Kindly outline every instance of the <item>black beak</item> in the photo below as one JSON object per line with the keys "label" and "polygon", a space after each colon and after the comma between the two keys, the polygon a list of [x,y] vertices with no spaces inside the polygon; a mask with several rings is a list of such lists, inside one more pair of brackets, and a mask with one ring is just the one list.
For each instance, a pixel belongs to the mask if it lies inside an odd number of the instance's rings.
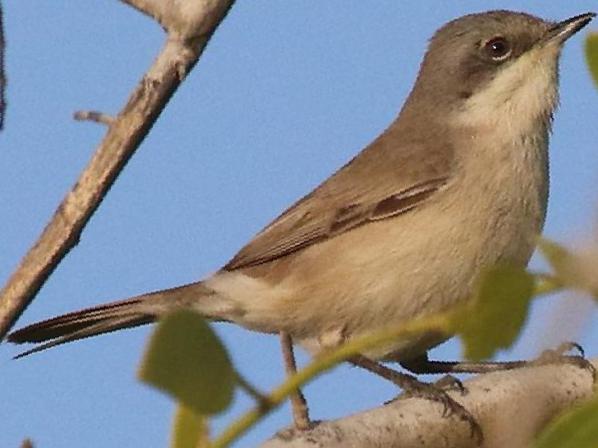
{"label": "black beak", "polygon": [[557,23],[549,29],[543,41],[546,42],[555,42],[561,44],[588,24],[596,15],[596,13],[588,12]]}

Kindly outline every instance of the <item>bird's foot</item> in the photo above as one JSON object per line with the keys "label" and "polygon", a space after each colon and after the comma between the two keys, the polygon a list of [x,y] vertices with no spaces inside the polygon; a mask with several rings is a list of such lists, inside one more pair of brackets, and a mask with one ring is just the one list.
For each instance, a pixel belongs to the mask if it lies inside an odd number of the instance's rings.
{"label": "bird's foot", "polygon": [[481,427],[472,414],[448,394],[446,389],[455,389],[464,394],[466,390],[461,381],[454,377],[447,375],[434,384],[422,382],[414,378],[408,381],[402,381],[401,387],[403,388],[404,392],[394,400],[402,400],[412,398],[420,398],[443,404],[443,417],[454,416],[465,422],[469,425],[472,437],[481,445],[483,441],[483,433]]}
{"label": "bird's foot", "polygon": [[442,390],[447,391],[456,391],[463,395],[467,395],[467,390],[464,385],[462,381],[454,376],[449,374],[447,374],[432,384],[436,387]]}
{"label": "bird's foot", "polygon": [[[595,382],[597,374],[596,369],[591,362],[586,359],[583,348],[578,343],[572,342],[564,342],[555,349],[546,350],[535,360],[530,363],[532,365],[543,365],[560,364],[564,363],[573,365],[582,369],[587,370],[591,373]],[[570,352],[576,352],[576,354],[567,354]]]}
{"label": "bird's foot", "polygon": [[470,412],[466,410],[463,406],[452,398],[442,387],[450,386],[459,389],[464,389],[463,385],[456,378],[452,377],[440,380],[440,385],[421,382],[414,376],[391,369],[377,362],[362,356],[355,356],[351,361],[353,364],[365,369],[382,377],[400,387],[404,392],[398,397],[385,404],[400,400],[411,398],[421,398],[432,401],[441,403],[443,406],[443,416],[455,416],[469,424],[472,437],[476,440],[477,444],[481,445],[483,441],[483,435],[481,427]]}

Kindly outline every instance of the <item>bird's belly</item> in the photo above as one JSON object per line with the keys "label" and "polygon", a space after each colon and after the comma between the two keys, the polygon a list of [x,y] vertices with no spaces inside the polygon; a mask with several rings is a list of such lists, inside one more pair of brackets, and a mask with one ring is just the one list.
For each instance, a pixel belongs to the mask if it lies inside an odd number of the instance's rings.
{"label": "bird's belly", "polygon": [[[484,268],[500,263],[508,263],[524,267],[529,260],[542,225],[544,213],[542,204],[529,205],[534,198],[508,203],[488,204],[473,197],[468,210],[450,210],[454,205],[447,201],[445,213],[440,213],[437,207],[424,207],[416,212],[393,219],[370,224],[329,241],[312,254],[313,263],[307,257],[297,265],[300,277],[290,276],[285,289],[297,292],[281,303],[287,316],[289,329],[311,351],[335,345],[353,337],[389,326],[399,326],[410,319],[449,310],[471,296],[477,277]],[[442,335],[430,333],[393,344],[371,353],[372,357],[381,358],[392,352],[395,358],[407,358],[423,352],[444,340]]]}

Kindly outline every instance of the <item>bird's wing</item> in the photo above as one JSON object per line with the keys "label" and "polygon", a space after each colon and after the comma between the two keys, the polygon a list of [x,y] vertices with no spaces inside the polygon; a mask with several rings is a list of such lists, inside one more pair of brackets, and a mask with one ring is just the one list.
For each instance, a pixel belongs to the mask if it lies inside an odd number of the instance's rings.
{"label": "bird's wing", "polygon": [[413,143],[406,145],[392,145],[393,140],[387,131],[360,154],[312,192],[297,202],[259,233],[222,268],[229,271],[262,264],[285,256],[369,222],[393,217],[413,209],[427,200],[451,178],[452,152],[446,148],[438,151]]}

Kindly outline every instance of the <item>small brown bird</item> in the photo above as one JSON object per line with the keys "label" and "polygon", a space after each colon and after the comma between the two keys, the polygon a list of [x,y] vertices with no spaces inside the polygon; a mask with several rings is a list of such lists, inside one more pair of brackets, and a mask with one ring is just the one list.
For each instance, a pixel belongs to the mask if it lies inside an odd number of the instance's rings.
{"label": "small brown bird", "polygon": [[[526,267],[544,223],[548,193],[548,144],[552,115],[557,103],[558,63],[563,43],[595,17],[591,12],[555,24],[521,12],[494,11],[464,16],[445,24],[432,38],[414,86],[397,119],[361,153],[266,227],[221,269],[206,280],[68,314],[24,327],[8,336],[13,343],[42,343],[22,355],[82,338],[149,323],[174,309],[190,308],[215,321],[229,321],[264,333],[285,333],[312,352],[336,346],[352,338],[391,325],[397,326],[416,317],[449,309],[469,298],[480,271],[499,262]],[[386,359],[405,362],[422,356],[445,338],[431,332],[363,355],[366,360]]]}

